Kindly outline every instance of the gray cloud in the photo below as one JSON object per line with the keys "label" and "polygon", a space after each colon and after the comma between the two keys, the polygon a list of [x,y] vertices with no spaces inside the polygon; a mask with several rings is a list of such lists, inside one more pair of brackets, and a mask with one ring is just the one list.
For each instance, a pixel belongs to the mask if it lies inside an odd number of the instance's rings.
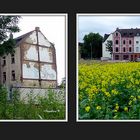
{"label": "gray cloud", "polygon": [[78,41],[81,42],[82,42],[84,35],[89,33],[91,32],[98,33],[103,36],[104,36],[105,33],[110,33],[114,31],[117,27],[122,28],[140,28],[140,15],[110,15],[112,16],[104,15],[79,15],[78,18]]}

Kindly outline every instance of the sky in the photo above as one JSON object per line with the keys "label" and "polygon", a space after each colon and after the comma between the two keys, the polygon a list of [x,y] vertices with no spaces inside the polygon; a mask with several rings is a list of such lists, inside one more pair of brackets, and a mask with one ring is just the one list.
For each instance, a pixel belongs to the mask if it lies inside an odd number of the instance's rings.
{"label": "sky", "polygon": [[89,14],[87,15],[80,14],[77,19],[78,33],[78,42],[83,42],[83,36],[91,32],[95,33],[99,33],[102,36],[104,36],[104,34],[109,34],[115,31],[117,27],[121,29],[128,28],[140,28],[140,15],[136,14],[135,15],[131,14],[130,15],[122,14],[121,15],[117,14],[113,15],[104,14],[98,14],[94,15]]}
{"label": "sky", "polygon": [[58,83],[60,84],[62,80],[62,78],[66,77],[66,71],[65,73],[66,65],[66,50],[67,44],[66,40],[67,32],[66,26],[67,24],[66,17],[64,14],[60,14],[38,15],[33,14],[35,15],[20,15],[21,17],[19,21],[18,25],[21,30],[20,32],[12,34],[14,38],[24,34],[31,31],[35,29],[35,27],[40,27],[40,30],[49,41],[55,44],[56,54],[57,72]]}

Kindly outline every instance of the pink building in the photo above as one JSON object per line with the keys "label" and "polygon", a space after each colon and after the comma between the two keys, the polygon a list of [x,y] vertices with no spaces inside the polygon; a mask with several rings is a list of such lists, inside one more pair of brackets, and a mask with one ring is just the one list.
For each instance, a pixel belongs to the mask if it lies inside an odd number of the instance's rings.
{"label": "pink building", "polygon": [[[121,29],[117,28],[116,31],[109,35],[112,36],[110,40],[112,40],[113,47],[112,58],[114,60],[131,60],[131,61],[135,60],[140,57],[140,29],[137,28],[133,29],[135,28],[127,29]],[[107,52],[103,52],[103,55],[105,56],[104,54]],[[108,50],[103,49],[106,51]],[[106,40],[108,39],[109,41],[108,37]],[[104,44],[103,47],[105,46]]]}

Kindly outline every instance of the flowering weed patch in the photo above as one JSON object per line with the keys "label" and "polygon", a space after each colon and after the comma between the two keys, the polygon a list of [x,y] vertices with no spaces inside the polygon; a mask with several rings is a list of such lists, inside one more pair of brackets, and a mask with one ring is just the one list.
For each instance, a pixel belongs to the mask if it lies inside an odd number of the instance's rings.
{"label": "flowering weed patch", "polygon": [[117,120],[121,120],[140,119],[140,63],[136,62],[130,62],[126,63],[86,63],[81,63],[79,64],[78,79],[78,88],[79,94],[78,92],[79,108],[79,119],[91,119],[110,120],[108,119]]}

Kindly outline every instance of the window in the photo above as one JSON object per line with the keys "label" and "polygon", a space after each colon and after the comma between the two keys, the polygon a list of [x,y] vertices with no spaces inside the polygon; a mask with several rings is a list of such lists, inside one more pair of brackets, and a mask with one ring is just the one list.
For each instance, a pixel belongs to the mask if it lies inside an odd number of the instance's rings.
{"label": "window", "polygon": [[129,52],[133,51],[132,50],[130,46],[129,48]]}
{"label": "window", "polygon": [[139,47],[136,47],[136,52],[139,52]]}
{"label": "window", "polygon": [[117,46],[116,48],[116,52],[118,52],[119,51]]}
{"label": "window", "polygon": [[127,55],[123,55],[123,60],[128,60],[129,56]]}
{"label": "window", "polygon": [[15,81],[15,71],[13,69],[12,73],[11,77],[12,75],[12,79],[10,80]]}
{"label": "window", "polygon": [[138,42],[140,41],[136,41],[136,44],[140,43]]}
{"label": "window", "polygon": [[123,40],[123,44],[125,44],[125,40]]}
{"label": "window", "polygon": [[131,44],[131,40],[129,40],[129,44]]}
{"label": "window", "polygon": [[116,44],[118,44],[118,40],[116,40]]}
{"label": "window", "polygon": [[123,49],[123,52],[125,52],[125,46]]}
{"label": "window", "polygon": [[118,33],[116,33],[116,36],[118,36]]}
{"label": "window", "polygon": [[6,81],[6,72],[3,72],[3,83],[7,82]]}
{"label": "window", "polygon": [[115,55],[115,60],[119,60],[119,55]]}
{"label": "window", "polygon": [[1,65],[5,66],[6,64],[6,57],[4,55],[2,59],[3,59],[3,64]]}
{"label": "window", "polygon": [[11,54],[11,64],[15,63],[15,55],[13,54]]}

